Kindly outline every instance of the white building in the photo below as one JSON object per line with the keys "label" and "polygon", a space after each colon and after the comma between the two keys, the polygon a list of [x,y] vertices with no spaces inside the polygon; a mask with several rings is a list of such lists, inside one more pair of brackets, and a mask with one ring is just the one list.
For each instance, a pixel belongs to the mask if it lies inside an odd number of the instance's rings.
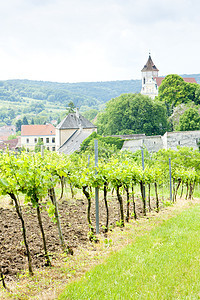
{"label": "white building", "polygon": [[48,124],[44,125],[22,125],[21,130],[21,146],[27,149],[28,150],[34,150],[36,145],[38,142],[39,138],[42,140],[44,145],[47,150],[55,151],[56,149],[56,144],[55,127],[51,124]]}
{"label": "white building", "polygon": [[146,63],[141,71],[142,73],[142,87],[141,94],[149,96],[153,99],[158,95],[158,89],[157,84],[154,78],[157,77],[158,77],[158,71],[159,71],[153,62],[149,53],[149,57]]}
{"label": "white building", "polygon": [[[141,71],[142,73],[142,85],[141,94],[151,97],[153,100],[157,95],[158,97],[158,89],[162,82],[165,77],[158,77],[158,73],[159,71],[153,62],[149,53],[149,57],[146,63]],[[185,77],[182,77],[185,82],[192,83],[197,83],[195,79],[196,78],[188,77],[190,78]]]}

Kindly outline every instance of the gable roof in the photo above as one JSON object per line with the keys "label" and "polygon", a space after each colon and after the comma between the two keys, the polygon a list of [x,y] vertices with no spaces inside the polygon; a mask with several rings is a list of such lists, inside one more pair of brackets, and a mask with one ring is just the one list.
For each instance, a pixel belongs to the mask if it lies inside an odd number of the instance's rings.
{"label": "gable roof", "polygon": [[150,71],[159,71],[153,62],[150,55],[149,56],[147,63],[146,63],[141,71],[143,72]]}
{"label": "gable roof", "polygon": [[80,146],[83,141],[90,135],[93,133],[90,131],[85,131],[81,129],[77,129],[68,139],[58,150],[58,151],[66,154],[70,154],[78,150],[80,150]]}
{"label": "gable roof", "polygon": [[77,129],[81,127],[84,129],[87,128],[96,128],[96,126],[89,121],[80,114],[74,113],[69,113],[57,126],[56,128],[59,129]]}
{"label": "gable roof", "polygon": [[[182,77],[185,82],[190,83],[196,83],[197,85],[196,79],[191,77],[187,78],[188,77]],[[160,86],[162,82],[165,78],[166,77],[154,77],[154,81],[155,80],[158,87]]]}
{"label": "gable roof", "polygon": [[47,124],[45,125],[22,125],[21,130],[21,136],[42,136],[51,135],[55,135],[55,127],[51,124]]}

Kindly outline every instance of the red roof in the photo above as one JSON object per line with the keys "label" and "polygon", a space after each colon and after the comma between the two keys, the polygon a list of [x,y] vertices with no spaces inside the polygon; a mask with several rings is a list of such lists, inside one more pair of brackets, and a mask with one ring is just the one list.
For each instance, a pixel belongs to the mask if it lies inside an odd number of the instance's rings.
{"label": "red roof", "polygon": [[[162,82],[165,77],[154,77],[154,80],[156,81],[158,88],[160,86]],[[195,78],[190,77],[192,78],[190,78],[182,77],[185,82],[192,83],[197,83]]]}
{"label": "red roof", "polygon": [[8,139],[8,135],[6,136],[0,136],[0,140],[3,141],[9,140]]}
{"label": "red roof", "polygon": [[154,80],[156,81],[158,88],[160,86],[162,82],[165,77],[154,77]]}
{"label": "red roof", "polygon": [[51,124],[47,124],[45,125],[22,125],[21,130],[21,136],[42,136],[51,135],[55,135],[55,127]]}
{"label": "red roof", "polygon": [[192,78],[184,78],[186,77],[183,78],[185,82],[192,83],[197,83],[195,78],[190,77]]}
{"label": "red roof", "polygon": [[8,150],[13,150],[17,148],[18,146],[19,148],[19,138],[15,138],[17,139],[8,140],[3,142],[0,142],[0,149],[3,150],[10,149]]}

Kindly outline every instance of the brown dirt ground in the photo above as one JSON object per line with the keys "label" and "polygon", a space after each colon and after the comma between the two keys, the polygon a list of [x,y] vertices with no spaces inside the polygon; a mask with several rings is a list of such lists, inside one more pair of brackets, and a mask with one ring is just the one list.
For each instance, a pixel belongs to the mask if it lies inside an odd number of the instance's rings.
{"label": "brown dirt ground", "polygon": [[[27,229],[28,240],[32,257],[35,276],[30,278],[27,277],[27,258],[22,240],[21,224],[18,218],[14,208],[0,208],[0,261],[6,281],[6,283],[9,288],[10,292],[0,292],[0,299],[35,299],[46,300],[55,299],[69,281],[81,276],[92,266],[102,261],[106,256],[133,241],[133,236],[139,234],[143,234],[144,230],[149,230],[156,224],[172,216],[171,212],[175,211],[179,212],[187,206],[191,205],[191,202],[185,201],[179,201],[176,206],[162,207],[158,215],[154,210],[144,218],[142,214],[142,204],[139,198],[136,199],[136,210],[139,218],[136,222],[132,219],[129,225],[126,223],[125,229],[117,228],[115,223],[120,220],[119,213],[119,205],[115,196],[109,195],[110,232],[104,235],[102,225],[105,225],[105,207],[103,201],[100,196],[100,236],[99,234],[100,243],[96,244],[89,242],[88,237],[89,228],[86,220],[87,202],[85,198],[65,200],[59,201],[59,210],[61,218],[63,234],[66,242],[74,251],[74,256],[63,255],[59,243],[56,225],[52,221],[44,209],[42,213],[42,218],[47,241],[47,247],[52,260],[53,268],[46,268],[42,245],[41,234],[38,225],[35,210],[28,206],[22,207],[24,217]],[[94,217],[95,213],[94,200],[92,206],[92,217],[93,225],[95,225],[95,221]],[[124,195],[124,210],[126,216],[126,201]],[[130,204],[130,213],[133,212],[132,202]],[[152,198],[152,207],[155,207],[155,202]]]}
{"label": "brown dirt ground", "polygon": [[[7,280],[15,278],[27,268],[27,258],[21,230],[21,223],[14,208],[0,208],[0,263],[4,275]],[[88,243],[88,236],[89,228],[87,222],[87,200],[83,198],[84,199],[76,199],[64,200],[58,203],[63,235],[66,242],[72,249],[76,248],[81,245]],[[42,241],[35,210],[30,206],[23,206],[22,210],[25,221],[28,241],[32,258],[33,268],[45,267],[45,260]],[[55,253],[61,251],[56,224],[50,219],[45,209],[42,209],[42,219],[47,242],[48,251],[53,261],[56,257]],[[119,205],[116,197],[110,197],[109,202],[109,209],[110,219],[109,224],[112,228],[116,226],[116,222],[120,220]],[[104,232],[102,226],[105,225],[105,221],[106,214],[104,202],[100,198],[99,205],[99,209],[100,213],[99,218],[100,224],[100,232]],[[136,208],[138,216],[142,216],[142,206],[141,202],[138,198]],[[94,200],[91,209],[91,216],[94,227],[95,225],[95,213]],[[126,216],[126,210],[125,199],[124,202],[124,211]],[[130,205],[130,213],[134,212],[132,211],[132,202]]]}

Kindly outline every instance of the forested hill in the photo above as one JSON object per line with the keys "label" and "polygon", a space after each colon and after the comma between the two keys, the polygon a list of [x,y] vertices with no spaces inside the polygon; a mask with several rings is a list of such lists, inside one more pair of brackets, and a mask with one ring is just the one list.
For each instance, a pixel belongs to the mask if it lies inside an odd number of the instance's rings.
{"label": "forested hill", "polygon": [[0,99],[10,101],[12,102],[17,101],[22,101],[23,97],[35,100],[43,100],[55,103],[61,103],[66,106],[71,101],[73,101],[75,105],[80,108],[84,106],[86,110],[88,106],[90,108],[95,108],[99,109],[101,105],[108,101],[112,98],[116,97],[124,93],[135,93],[140,92],[141,88],[141,80],[127,80],[119,81],[97,82],[68,83],[62,83],[41,81],[23,80],[8,80],[6,81],[1,81],[0,92]]}
{"label": "forested hill", "polygon": [[[100,110],[104,108],[106,102],[125,93],[137,93],[141,91],[141,80],[129,80],[97,82],[64,83],[27,80],[8,80],[4,81],[0,81],[0,126],[14,124],[15,124],[18,119],[26,116],[29,122],[32,120],[37,124],[41,124],[62,118],[66,113],[66,108],[71,100],[77,108],[78,106],[82,114],[86,113],[90,110],[95,111],[95,115],[90,115],[92,116],[85,115],[87,118],[92,120],[96,114]],[[183,75],[186,77],[195,77],[198,83],[200,84],[200,74]]]}
{"label": "forested hill", "polygon": [[[66,107],[71,100],[75,106],[79,107],[82,111],[86,110],[90,108],[101,109],[103,104],[113,98],[119,96],[124,93],[137,93],[141,91],[141,80],[131,80],[113,81],[91,82],[69,83],[63,83],[43,81],[21,80],[9,80],[5,81],[0,81],[0,100],[14,102],[21,102],[25,99],[41,100],[48,101],[48,102],[60,105],[61,104]],[[195,77],[197,82],[200,84],[200,74],[185,74],[184,77]]]}

